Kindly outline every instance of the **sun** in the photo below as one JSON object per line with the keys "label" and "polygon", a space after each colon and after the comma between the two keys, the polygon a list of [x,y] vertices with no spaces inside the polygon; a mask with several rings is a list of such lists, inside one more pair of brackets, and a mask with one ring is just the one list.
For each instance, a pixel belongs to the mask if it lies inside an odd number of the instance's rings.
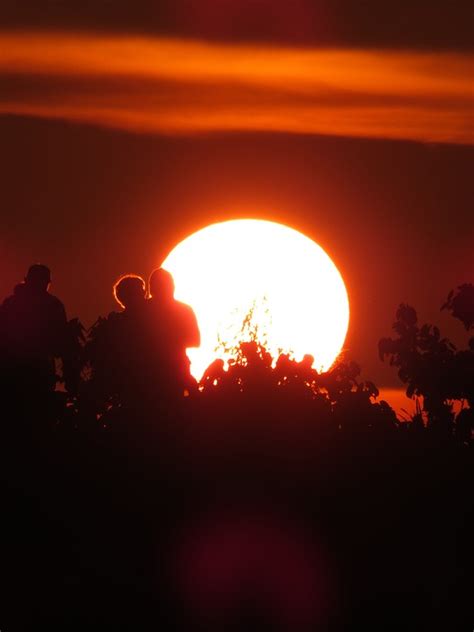
{"label": "sun", "polygon": [[[199,380],[209,364],[217,358],[228,360],[232,352],[249,329],[256,331],[258,337],[275,359],[282,351],[300,360],[306,354],[311,354],[315,360],[313,366],[320,371],[328,370],[339,354],[346,336],[349,320],[349,302],[344,282],[336,266],[322,248],[307,236],[285,225],[264,220],[240,219],[210,225],[189,236],[177,245],[161,265],[175,277],[176,299],[188,304],[194,309],[201,332],[201,347],[196,349],[188,349],[192,374]],[[243,323],[250,313],[252,317],[243,332]]]}

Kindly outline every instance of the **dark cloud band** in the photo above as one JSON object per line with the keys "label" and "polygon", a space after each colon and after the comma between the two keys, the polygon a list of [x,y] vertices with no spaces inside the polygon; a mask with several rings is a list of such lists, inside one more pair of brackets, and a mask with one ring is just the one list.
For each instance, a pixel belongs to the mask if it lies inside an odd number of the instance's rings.
{"label": "dark cloud band", "polygon": [[0,34],[0,112],[79,121],[139,132],[178,134],[241,130],[402,139],[429,142],[474,144],[472,117],[474,95],[471,86],[472,54],[426,53],[407,51],[374,51],[357,49],[306,49],[287,47],[214,44],[190,40],[112,36],[55,33]]}

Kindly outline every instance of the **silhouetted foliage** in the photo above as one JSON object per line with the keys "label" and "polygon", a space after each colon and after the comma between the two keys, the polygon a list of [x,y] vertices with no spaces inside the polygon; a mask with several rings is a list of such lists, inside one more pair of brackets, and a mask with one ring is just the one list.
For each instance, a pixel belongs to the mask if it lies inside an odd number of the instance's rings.
{"label": "silhouetted foliage", "polygon": [[459,286],[456,291],[452,290],[449,294],[446,301],[441,308],[441,310],[446,309],[451,312],[453,316],[461,321],[467,331],[473,327],[474,327],[474,285],[471,283],[466,283]]}
{"label": "silhouetted foliage", "polygon": [[[392,327],[398,338],[384,338],[379,341],[379,355],[382,360],[388,357],[391,365],[397,367],[400,380],[407,385],[406,393],[408,397],[421,398],[421,410],[425,414],[428,427],[450,433],[454,430],[455,418],[453,403],[457,400],[462,409],[467,404],[472,408],[474,404],[474,350],[472,344],[466,350],[457,350],[454,344],[441,336],[438,327],[426,324],[419,326],[416,311],[408,305],[401,304],[396,313],[396,320]],[[451,292],[446,303],[443,307],[451,310],[455,316],[461,319],[467,330],[471,325],[470,317],[472,285],[461,285],[457,294]],[[458,422],[465,430],[456,430],[456,435],[470,442],[470,436],[466,429],[467,420],[472,414],[465,411]],[[419,415],[413,421],[419,425],[422,419]]]}
{"label": "silhouetted foliage", "polygon": [[[464,629],[470,622],[469,550],[471,535],[469,516],[472,481],[473,345],[459,352],[435,327],[419,324],[415,310],[402,304],[397,312],[393,338],[380,340],[379,354],[396,366],[409,394],[421,399],[423,409],[408,423],[400,422],[373,382],[363,379],[358,364],[340,358],[327,373],[315,372],[311,355],[298,361],[284,353],[273,359],[248,314],[242,326],[242,338],[227,365],[220,358],[209,366],[199,385],[187,382],[183,340],[197,339],[188,311],[169,301],[168,308],[149,302],[134,280],[134,306],[100,319],[87,331],[77,320],[60,322],[61,344],[40,348],[54,386],[37,388],[37,367],[17,363],[14,376],[4,330],[0,326],[1,394],[4,416],[0,429],[0,472],[4,536],[0,544],[1,570],[6,586],[0,614],[1,629],[32,629],[217,630],[249,630],[249,626],[288,631],[381,629],[387,621],[398,629]],[[166,339],[178,310],[190,326]],[[466,403],[455,418],[451,405],[454,400]],[[26,312],[26,322],[35,321],[35,312]],[[152,327],[162,314],[161,326]]]}

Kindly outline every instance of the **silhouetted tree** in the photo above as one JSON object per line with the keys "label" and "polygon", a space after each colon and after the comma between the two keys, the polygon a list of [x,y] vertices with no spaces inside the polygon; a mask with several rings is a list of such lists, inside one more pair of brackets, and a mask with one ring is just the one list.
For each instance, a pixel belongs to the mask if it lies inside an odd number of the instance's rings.
{"label": "silhouetted tree", "polygon": [[[406,392],[408,397],[422,398],[422,410],[426,417],[428,427],[449,433],[453,430],[455,417],[452,404],[456,399],[464,406],[465,401],[472,405],[474,393],[474,359],[473,346],[471,341],[468,349],[457,351],[455,345],[446,338],[442,337],[438,327],[426,324],[419,326],[415,309],[405,304],[401,304],[396,313],[396,320],[393,326],[397,338],[382,338],[379,342],[379,354],[382,361],[388,356],[391,365],[397,367],[399,378],[407,385]],[[472,325],[470,313],[471,285],[460,286],[458,294],[451,292],[447,303],[442,307],[449,309],[464,322],[466,330]],[[465,420],[468,415],[464,414],[460,422],[465,426]],[[466,437],[466,430],[460,434]],[[415,422],[421,421],[418,415]]]}
{"label": "silhouetted tree", "polygon": [[[177,397],[167,409],[140,397],[157,383],[147,354],[160,346],[149,345],[150,304],[143,312],[143,284],[134,282],[138,309],[101,317],[87,333],[76,319],[68,324],[60,355],[65,392],[48,390],[48,398],[30,401],[31,427],[10,436],[0,423],[0,476],[3,536],[0,549],[5,585],[0,616],[9,629],[44,629],[95,628],[182,630],[208,629],[314,629],[305,622],[321,617],[320,629],[378,629],[389,611],[395,628],[466,629],[469,618],[469,548],[471,532],[468,521],[472,465],[469,444],[473,428],[474,342],[459,352],[434,327],[419,324],[414,308],[399,306],[393,337],[380,342],[380,354],[397,367],[409,393],[419,396],[429,428],[453,429],[451,400],[468,401],[455,420],[454,434],[459,441],[440,440],[415,417],[411,424],[399,424],[393,410],[382,400],[375,384],[362,378],[358,364],[340,358],[328,372],[317,373],[311,355],[297,361],[286,353],[273,358],[249,317],[244,322],[245,331],[226,366],[222,358],[213,362],[190,397]],[[13,396],[3,387],[1,396],[15,401],[32,399],[28,385],[20,381]],[[236,573],[219,552],[219,541],[242,573]],[[216,598],[204,609],[206,580]],[[237,599],[223,600],[225,586],[235,586]],[[182,342],[178,343],[179,363],[184,365]],[[48,370],[57,354],[48,350]],[[469,325],[464,308],[454,308]],[[163,393],[155,387],[153,397],[159,401]],[[278,537],[280,523],[288,538]],[[209,562],[218,572],[209,575]],[[42,418],[56,423],[37,424]]]}
{"label": "silhouetted tree", "polygon": [[471,283],[466,283],[459,286],[456,290],[452,290],[449,294],[445,303],[442,305],[441,310],[446,309],[451,312],[453,316],[461,321],[467,331],[474,327],[474,285]]}

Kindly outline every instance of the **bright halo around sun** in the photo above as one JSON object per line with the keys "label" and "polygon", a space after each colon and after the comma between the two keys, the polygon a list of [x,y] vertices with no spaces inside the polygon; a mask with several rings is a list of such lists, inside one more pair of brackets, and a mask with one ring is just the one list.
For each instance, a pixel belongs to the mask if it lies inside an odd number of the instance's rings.
{"label": "bright halo around sun", "polygon": [[[191,235],[176,246],[162,264],[173,276],[175,281],[175,298],[190,305],[194,309],[201,333],[201,347],[196,349],[188,349],[192,374],[199,380],[208,366],[217,358],[228,360],[241,340],[249,340],[249,332],[253,331],[275,359],[284,351],[300,361],[305,354],[311,354],[315,360],[313,365],[319,372],[329,369],[339,354],[346,336],[349,319],[349,305],[347,292],[342,277],[333,262],[320,246],[303,234],[286,226],[269,221],[242,219],[213,224]],[[243,327],[244,321],[251,312],[251,322]]]}

